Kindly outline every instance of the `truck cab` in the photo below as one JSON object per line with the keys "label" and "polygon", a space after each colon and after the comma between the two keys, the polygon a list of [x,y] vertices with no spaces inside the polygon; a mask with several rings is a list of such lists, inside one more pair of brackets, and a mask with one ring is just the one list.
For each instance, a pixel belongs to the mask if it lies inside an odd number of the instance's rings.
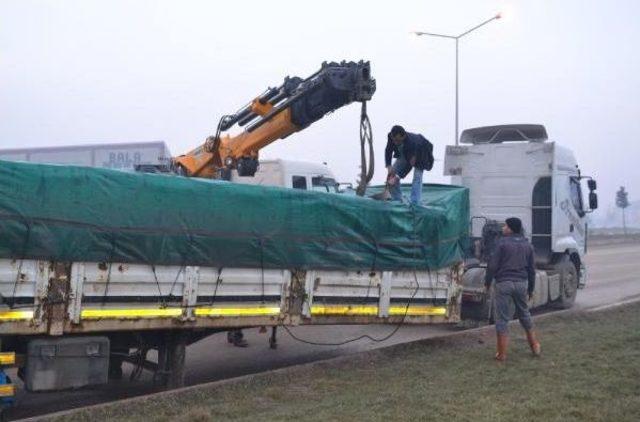
{"label": "truck cab", "polygon": [[[522,220],[525,234],[533,244],[536,256],[536,264],[541,273],[541,284],[549,283],[548,276],[559,275],[560,280],[552,280],[552,287],[536,301],[537,306],[559,300],[567,307],[574,302],[576,287],[584,287],[587,277],[584,258],[587,248],[588,229],[587,214],[597,206],[595,183],[590,177],[582,175],[572,151],[553,142],[549,142],[545,127],[541,125],[519,124],[482,127],[465,130],[462,134],[460,146],[448,146],[446,150],[444,172],[452,178],[452,183],[467,187],[470,191],[470,204],[472,248],[469,252],[469,261],[477,268],[482,268],[491,253],[490,247],[500,235],[499,225],[509,217],[517,217]],[[468,287],[474,291],[482,283],[477,279],[480,275],[476,269],[472,280],[467,280]],[[586,202],[582,184],[587,178],[590,199]]]}
{"label": "truck cab", "polygon": [[256,185],[276,186],[297,189],[318,191],[330,193],[338,193],[338,184],[335,177],[326,164],[320,164],[308,162],[286,160],[280,159],[275,159],[271,160],[261,160],[257,171],[254,176],[238,176],[237,171],[233,171],[231,178],[231,182]]}

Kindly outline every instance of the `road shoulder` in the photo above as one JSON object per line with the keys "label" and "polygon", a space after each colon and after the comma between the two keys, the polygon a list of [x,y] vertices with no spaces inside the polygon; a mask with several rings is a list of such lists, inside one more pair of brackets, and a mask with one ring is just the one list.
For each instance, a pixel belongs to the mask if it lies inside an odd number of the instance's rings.
{"label": "road shoulder", "polygon": [[640,387],[640,304],[634,303],[595,312],[566,312],[549,314],[537,319],[544,350],[542,359],[531,358],[519,327],[512,323],[512,340],[508,362],[503,366],[492,361],[494,334],[491,326],[463,332],[452,336],[415,342],[320,362],[133,399],[50,416],[52,420],[92,421],[101,420],[138,420],[149,417],[154,420],[281,419],[371,418],[375,420],[384,418],[417,419],[441,417],[472,418],[476,420],[513,419],[516,414],[519,420],[560,418],[572,420],[632,420],[631,415],[640,413],[640,403],[635,395]]}

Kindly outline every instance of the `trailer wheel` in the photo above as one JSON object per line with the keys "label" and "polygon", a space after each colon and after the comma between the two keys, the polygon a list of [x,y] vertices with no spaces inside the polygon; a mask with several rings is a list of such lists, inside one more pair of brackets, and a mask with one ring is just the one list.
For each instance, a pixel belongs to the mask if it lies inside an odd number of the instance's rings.
{"label": "trailer wheel", "polygon": [[567,255],[563,255],[554,266],[554,271],[560,276],[560,296],[555,305],[557,307],[561,309],[568,309],[572,307],[576,299],[578,283],[578,273],[576,267]]}

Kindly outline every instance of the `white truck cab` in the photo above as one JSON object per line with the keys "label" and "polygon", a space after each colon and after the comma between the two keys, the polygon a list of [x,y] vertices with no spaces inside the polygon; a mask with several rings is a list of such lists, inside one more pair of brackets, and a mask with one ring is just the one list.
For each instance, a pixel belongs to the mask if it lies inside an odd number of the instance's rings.
{"label": "white truck cab", "polygon": [[[540,286],[538,290],[546,287],[547,293],[538,298],[536,306],[559,300],[564,308],[572,305],[577,287],[585,286],[586,272],[583,259],[587,246],[587,213],[598,206],[595,191],[595,182],[589,177],[582,176],[573,153],[568,149],[548,140],[546,129],[541,125],[521,124],[483,127],[465,130],[461,135],[461,146],[448,146],[446,150],[444,172],[452,178],[452,183],[467,187],[470,191],[471,234],[474,250],[471,254],[477,263],[483,264],[490,253],[490,248],[499,234],[499,225],[509,217],[517,217],[522,220],[525,234],[532,242],[536,255],[536,263],[541,272],[539,280],[542,284],[549,283],[549,275],[559,275],[560,280],[551,280],[552,286]],[[589,179],[589,202],[585,203],[582,187],[582,179]],[[479,280],[468,281],[469,287],[478,288]],[[472,279],[481,275],[475,270]]]}
{"label": "white truck cab", "polygon": [[231,181],[238,183],[257,185],[278,186],[282,187],[333,193],[338,193],[338,184],[335,177],[326,164],[320,164],[308,162],[286,160],[280,159],[274,159],[272,160],[261,160],[257,171],[254,176],[238,176],[237,171],[233,171]]}

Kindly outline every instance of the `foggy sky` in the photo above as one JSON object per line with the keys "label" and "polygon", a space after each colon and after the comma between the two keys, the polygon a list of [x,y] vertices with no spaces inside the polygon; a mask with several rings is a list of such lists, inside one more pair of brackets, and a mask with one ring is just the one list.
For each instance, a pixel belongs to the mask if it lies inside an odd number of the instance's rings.
{"label": "foggy sky", "polygon": [[[536,0],[512,1],[474,0],[438,1],[236,1],[0,1],[0,148],[115,142],[165,140],[175,155],[188,151],[214,132],[218,117],[234,111],[268,87],[279,85],[286,75],[308,76],[324,61],[369,59],[379,88],[369,106],[377,153],[376,183],[383,180],[383,151],[389,126],[400,123],[410,131],[421,132],[434,143],[436,158],[441,160],[446,146],[454,140],[454,44],[450,40],[411,36],[409,31],[416,30],[458,34],[502,10],[507,15],[461,40],[461,128],[504,123],[545,123],[551,139],[574,149],[583,172],[597,177],[602,211],[612,203],[615,190],[624,183],[632,201],[640,197],[640,145],[636,139],[640,126],[640,61],[637,50],[640,43],[640,4],[634,1]],[[266,148],[261,156],[327,162],[341,181],[355,181],[359,163],[358,125],[359,104],[339,110],[300,133]],[[426,180],[446,183],[440,160]]]}

